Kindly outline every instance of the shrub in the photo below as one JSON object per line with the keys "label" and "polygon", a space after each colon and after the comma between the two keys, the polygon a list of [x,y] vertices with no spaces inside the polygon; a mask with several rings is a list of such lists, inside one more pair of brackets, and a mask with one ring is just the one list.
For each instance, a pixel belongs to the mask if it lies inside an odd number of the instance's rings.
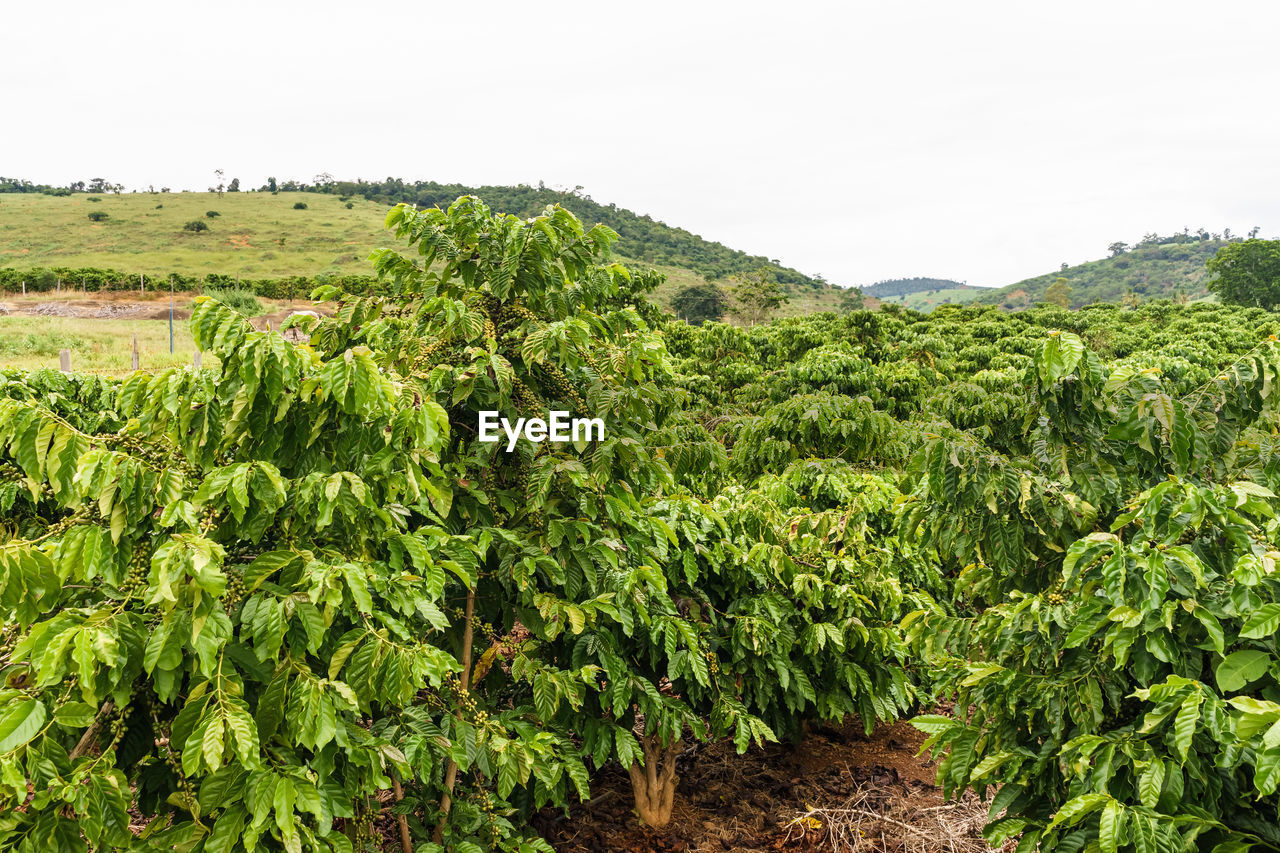
{"label": "shrub", "polygon": [[165,206],[162,204],[157,204],[155,207],[156,210],[161,209]]}
{"label": "shrub", "polygon": [[34,272],[33,283],[35,291],[47,291],[54,290],[57,284],[59,278],[56,272],[51,269],[42,269]]}
{"label": "shrub", "polygon": [[86,198],[88,202],[94,202],[94,203],[102,201],[101,197],[94,196],[90,196]]}
{"label": "shrub", "polygon": [[353,209],[354,205],[352,202],[348,202],[344,205],[346,209]]}
{"label": "shrub", "polygon": [[308,207],[306,203],[300,201],[293,204],[293,209],[298,210],[304,210]]}
{"label": "shrub", "polygon": [[202,220],[193,220],[186,223],[183,230],[191,232],[203,232],[209,230],[209,226]]}
{"label": "shrub", "polygon": [[210,219],[212,219],[220,216],[220,212],[214,210],[206,211],[205,216]]}
{"label": "shrub", "polygon": [[239,288],[206,289],[205,293],[220,302],[247,316],[258,316],[264,312],[264,306],[251,290]]}
{"label": "shrub", "polygon": [[109,218],[109,214],[103,211],[93,211],[88,214],[88,219],[94,222],[99,222]]}

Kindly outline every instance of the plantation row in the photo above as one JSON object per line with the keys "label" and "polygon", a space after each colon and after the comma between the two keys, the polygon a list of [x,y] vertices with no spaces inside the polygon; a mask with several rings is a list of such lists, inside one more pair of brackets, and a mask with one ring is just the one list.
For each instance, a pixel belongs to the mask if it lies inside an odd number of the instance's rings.
{"label": "plantation row", "polygon": [[335,285],[352,291],[363,291],[374,285],[375,279],[370,276],[341,275],[293,276],[279,278],[241,279],[237,276],[217,273],[198,275],[179,273],[151,274],[129,273],[107,268],[80,268],[60,267],[21,269],[2,267],[0,271],[0,291],[21,292],[53,292],[58,288],[91,292],[158,291],[167,292],[171,284],[176,291],[184,292],[237,287],[267,299],[283,299],[304,298],[318,285]]}
{"label": "plantation row", "polygon": [[[988,840],[1023,850],[1279,850],[1280,708],[1277,389],[1280,321],[1268,312],[1219,306],[1041,309],[1015,315],[975,307],[821,315],[755,327],[665,325],[644,298],[656,279],[607,262],[614,234],[557,208],[529,221],[497,215],[466,197],[444,211],[394,208],[387,221],[410,251],[377,254],[378,285],[353,293],[332,282],[314,294],[339,306],[332,318],[309,318],[309,347],[260,331],[218,300],[199,299],[191,324],[199,347],[217,354],[219,371],[166,370],[117,382],[45,372],[0,374],[0,601],[6,624],[0,711],[0,848],[21,850],[370,851],[387,790],[404,839],[417,851],[549,850],[526,826],[531,811],[588,796],[592,772],[614,761],[630,771],[638,818],[659,827],[672,817],[676,757],[689,741],[729,738],[738,746],[800,736],[805,721],[914,717],[941,755],[941,783],[993,795]],[[565,410],[605,421],[603,440],[504,444],[479,440],[480,413],[497,410],[516,419]],[[942,700],[955,702],[952,714],[918,716]]]}

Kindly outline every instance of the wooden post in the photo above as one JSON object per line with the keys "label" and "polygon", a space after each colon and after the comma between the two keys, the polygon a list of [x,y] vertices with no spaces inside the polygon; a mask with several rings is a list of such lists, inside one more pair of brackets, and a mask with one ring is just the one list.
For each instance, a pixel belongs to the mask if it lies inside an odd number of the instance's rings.
{"label": "wooden post", "polygon": [[140,293],[145,293],[145,282],[144,275],[140,273]]}
{"label": "wooden post", "polygon": [[56,292],[60,293],[61,285],[61,279],[59,278],[57,279],[56,288]]}
{"label": "wooden post", "polygon": [[60,352],[60,370],[65,373],[71,373],[71,354],[69,349],[62,349]]}
{"label": "wooden post", "polygon": [[136,372],[139,368],[140,360],[140,356],[136,332],[133,336],[132,352],[131,361],[132,370]]}
{"label": "wooden post", "polygon": [[22,294],[25,298],[26,293],[25,280],[23,280],[22,283]]}
{"label": "wooden post", "polygon": [[194,354],[193,359],[193,367],[196,371],[201,369],[202,356],[201,352],[197,350]]}

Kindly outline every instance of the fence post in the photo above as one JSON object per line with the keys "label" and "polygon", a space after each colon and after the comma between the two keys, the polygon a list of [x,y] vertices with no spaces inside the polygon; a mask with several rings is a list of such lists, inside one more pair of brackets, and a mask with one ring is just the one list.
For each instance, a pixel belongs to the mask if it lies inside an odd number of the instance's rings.
{"label": "fence post", "polygon": [[60,371],[66,373],[71,373],[71,354],[69,349],[62,349],[59,354],[60,362]]}
{"label": "fence post", "polygon": [[133,336],[131,363],[133,372],[139,370],[140,356],[136,332]]}
{"label": "fence post", "polygon": [[202,355],[201,351],[197,350],[194,354],[193,359],[193,367],[196,371],[201,369]]}

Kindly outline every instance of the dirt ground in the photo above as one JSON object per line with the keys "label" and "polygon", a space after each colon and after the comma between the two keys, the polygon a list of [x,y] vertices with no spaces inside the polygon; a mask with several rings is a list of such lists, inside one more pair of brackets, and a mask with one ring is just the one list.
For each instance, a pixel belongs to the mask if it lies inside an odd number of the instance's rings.
{"label": "dirt ground", "polygon": [[535,817],[534,826],[562,853],[601,853],[614,850],[635,853],[703,853],[711,851],[883,851],[887,853],[977,853],[990,850],[980,836],[987,808],[973,796],[948,804],[934,784],[935,767],[923,757],[915,757],[925,736],[905,722],[879,726],[869,739],[857,722],[838,729],[816,726],[798,745],[770,745],[738,757],[730,743],[687,749],[679,764],[680,780],[672,823],[662,831],[647,828],[635,817],[627,775],[619,768],[608,768],[593,779],[591,801],[574,806],[567,817],[561,811],[545,810]]}
{"label": "dirt ground", "polygon": [[[150,319],[165,320],[169,318],[170,294],[166,291],[142,294],[133,291],[81,293],[69,290],[58,293],[44,293],[25,296],[10,294],[0,300],[0,313],[12,316],[41,316],[98,319]],[[255,326],[265,328],[268,321],[274,329],[293,312],[299,310],[317,310],[313,304],[305,300],[276,300],[260,299],[268,313],[254,319]],[[191,317],[192,293],[185,292],[174,295],[174,320],[185,320]]]}

